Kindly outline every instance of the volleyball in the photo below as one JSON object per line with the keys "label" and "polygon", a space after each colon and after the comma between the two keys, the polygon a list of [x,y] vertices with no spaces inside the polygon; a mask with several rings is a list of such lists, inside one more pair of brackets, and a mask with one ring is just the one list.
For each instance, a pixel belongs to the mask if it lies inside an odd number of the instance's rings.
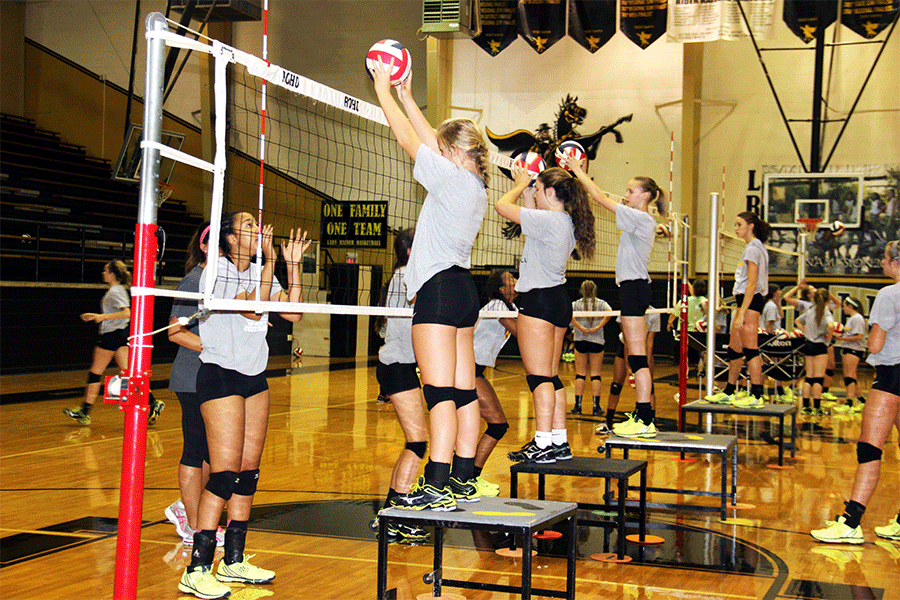
{"label": "volleyball", "polygon": [[517,156],[514,161],[514,165],[528,171],[533,177],[537,177],[546,167],[545,163],[540,154],[533,152],[524,152]]}
{"label": "volleyball", "polygon": [[707,331],[707,321],[705,318],[697,321],[695,325],[696,331],[703,332]]}
{"label": "volleyball", "polygon": [[657,237],[666,238],[671,236],[671,232],[670,227],[666,224],[661,223],[657,225],[655,232]]}
{"label": "volleyball", "polygon": [[389,39],[385,39],[374,44],[367,53],[365,61],[367,74],[374,80],[372,73],[379,59],[386,65],[390,65],[393,59],[393,67],[391,73],[391,85],[397,86],[403,83],[411,73],[411,58],[407,49],[397,41]]}
{"label": "volleyball", "polygon": [[839,335],[843,334],[844,328],[842,323],[838,321],[839,322],[835,322],[834,327],[833,333]]}
{"label": "volleyball", "polygon": [[831,232],[834,237],[838,237],[844,233],[846,229],[844,224],[840,221],[834,221],[829,228]]}
{"label": "volleyball", "polygon": [[558,166],[568,170],[562,163],[564,159],[570,157],[576,160],[582,160],[585,154],[584,149],[580,143],[572,140],[567,140],[558,145],[555,151],[555,160]]}

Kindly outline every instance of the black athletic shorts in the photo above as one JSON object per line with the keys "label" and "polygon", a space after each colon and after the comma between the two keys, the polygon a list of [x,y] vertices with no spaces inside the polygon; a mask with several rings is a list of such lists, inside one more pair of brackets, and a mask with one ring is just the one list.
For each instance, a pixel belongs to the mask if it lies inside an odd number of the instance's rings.
{"label": "black athletic shorts", "polygon": [[812,342],[808,340],[804,343],[802,349],[802,353],[806,356],[814,357],[827,354],[827,345],[824,343],[816,342]]}
{"label": "black athletic shorts", "polygon": [[862,350],[848,349],[842,349],[842,354],[847,355],[852,355],[857,356],[861,360],[865,360],[866,351]]}
{"label": "black athletic shorts", "polygon": [[652,297],[650,282],[644,279],[622,281],[619,285],[620,308],[622,317],[644,316],[650,305]]}
{"label": "black athletic shorts", "polygon": [[197,394],[188,392],[175,392],[181,405],[182,415],[183,451],[180,464],[190,467],[201,468],[204,461],[209,463],[209,456],[205,425],[200,409],[200,404],[197,399]]}
{"label": "black athletic shorts", "polygon": [[895,396],[900,396],[900,364],[895,365],[875,365],[875,377],[871,389],[877,390],[891,394]]}
{"label": "black athletic shorts", "polygon": [[574,347],[575,351],[584,354],[588,354],[593,353],[598,354],[604,352],[605,345],[600,343],[593,342],[585,340],[574,341]]}
{"label": "black athletic shorts", "polygon": [[[748,309],[761,314],[767,301],[763,295],[759,294],[754,294]],[[734,294],[736,304],[739,308],[743,304],[744,294]]]}
{"label": "black athletic shorts", "polygon": [[549,288],[535,288],[520,295],[518,301],[519,313],[531,317],[540,319],[548,322],[559,328],[568,328],[571,323],[573,311],[570,298],[562,284]]}
{"label": "black athletic shorts", "polygon": [[480,307],[478,294],[471,272],[461,267],[453,266],[432,276],[417,292],[413,310],[412,324],[433,324],[448,325],[458,328],[473,327],[477,321]]}
{"label": "black athletic shorts", "polygon": [[127,328],[117,329],[100,335],[97,342],[97,347],[105,350],[114,351],[118,350],[121,346],[126,346],[128,342],[128,337],[129,329]]}
{"label": "black athletic shorts", "polygon": [[385,364],[379,361],[376,367],[376,378],[383,392],[388,396],[403,392],[420,388],[420,381],[416,369],[416,363],[397,363]]}
{"label": "black athletic shorts", "polygon": [[256,375],[245,375],[237,371],[223,368],[213,363],[201,363],[197,377],[197,399],[199,404],[216,399],[231,396],[239,396],[245,398],[251,397],[270,389],[263,372]]}
{"label": "black athletic shorts", "polygon": [[487,367],[484,365],[480,365],[476,364],[476,368],[475,373],[476,378],[482,377],[483,378]]}

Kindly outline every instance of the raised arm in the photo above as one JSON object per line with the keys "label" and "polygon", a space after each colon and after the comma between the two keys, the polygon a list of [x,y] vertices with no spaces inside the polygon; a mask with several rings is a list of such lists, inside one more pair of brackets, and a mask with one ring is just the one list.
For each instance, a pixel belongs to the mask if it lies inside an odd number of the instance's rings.
{"label": "raised arm", "polygon": [[[521,224],[521,207],[515,204],[528,187],[531,180],[531,175],[524,169],[515,165],[513,169],[514,181],[514,186],[496,201],[494,208],[497,213],[502,217],[510,221]],[[533,207],[533,194],[530,199]]]}
{"label": "raised arm", "polygon": [[418,107],[412,99],[411,88],[411,75],[396,91],[407,112],[405,114],[391,92],[390,74],[393,62],[388,66],[379,60],[374,66],[372,73],[375,84],[375,91],[386,118],[398,142],[411,158],[415,159],[419,147],[423,142],[435,151],[439,152],[435,134],[425,119]]}
{"label": "raised arm", "polygon": [[619,204],[612,199],[591,180],[583,170],[581,161],[569,156],[564,159],[563,163],[585,187],[593,200],[611,212],[615,213]]}
{"label": "raised arm", "polygon": [[[302,279],[302,256],[311,244],[311,240],[307,240],[307,234],[306,230],[300,236],[300,230],[292,230],[287,241],[282,243],[282,253],[286,261],[288,285],[287,290],[282,289],[274,300],[292,302],[303,302]],[[303,313],[278,313],[289,322],[298,322],[302,319]]]}
{"label": "raised arm", "polygon": [[787,292],[782,296],[782,300],[788,304],[796,308],[798,306],[798,302],[795,296],[801,287],[806,283],[805,279],[800,281],[797,285]]}

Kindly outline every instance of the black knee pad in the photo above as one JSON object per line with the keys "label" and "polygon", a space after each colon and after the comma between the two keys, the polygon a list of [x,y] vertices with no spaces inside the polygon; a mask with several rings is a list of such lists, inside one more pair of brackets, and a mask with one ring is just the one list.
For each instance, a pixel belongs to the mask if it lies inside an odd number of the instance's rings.
{"label": "black knee pad", "polygon": [[635,374],[642,369],[649,369],[649,365],[648,360],[646,355],[629,355],[627,360],[632,371]]}
{"label": "black knee pad", "polygon": [[87,383],[90,384],[97,383],[101,381],[101,375],[91,372],[89,372],[87,376]]}
{"label": "black knee pad", "polygon": [[620,395],[623,385],[619,383],[615,382],[612,382],[610,386],[610,395],[616,396]]}
{"label": "black knee pad", "polygon": [[548,376],[536,375],[526,375],[526,381],[532,393],[533,393],[538,386],[545,383],[549,383],[553,384],[553,378]]}
{"label": "black knee pad", "polygon": [[820,386],[824,384],[824,378],[822,377],[809,377],[805,379],[807,383],[812,386],[812,385],[819,384]]}
{"label": "black knee pad", "polygon": [[739,351],[734,349],[729,346],[727,350],[727,359],[729,362],[743,358],[743,353]]}
{"label": "black knee pad", "polygon": [[832,377],[834,374],[834,369],[827,368],[825,372],[825,375],[828,377]]}
{"label": "black knee pad", "polygon": [[551,380],[554,386],[554,390],[559,390],[564,389],[564,385],[561,380],[558,376],[552,376]]}
{"label": "black knee pad", "polygon": [[209,480],[204,488],[213,494],[227,501],[231,498],[235,487],[240,477],[238,473],[230,471],[224,471],[220,472],[214,472],[210,473]]}
{"label": "black knee pad", "polygon": [[427,449],[427,441],[422,441],[418,442],[408,442],[405,444],[405,448],[411,451],[415,454],[421,459],[425,456]]}
{"label": "black knee pad", "polygon": [[759,356],[759,352],[758,348],[745,348],[743,351],[743,355],[745,359],[748,363],[753,359]]}
{"label": "black knee pad", "polygon": [[508,421],[503,423],[488,423],[485,434],[498,441],[504,437],[509,428]]}
{"label": "black knee pad", "polygon": [[591,376],[591,381],[602,381],[602,376],[598,375],[594,375],[596,376]]}
{"label": "black knee pad", "polygon": [[586,380],[586,375],[584,375],[576,374],[575,378],[576,380],[580,379],[582,380]]}
{"label": "black knee pad", "polygon": [[880,461],[882,456],[882,450],[866,442],[859,441],[861,442],[857,442],[857,459],[859,464],[862,464],[874,461]]}
{"label": "black knee pad", "polygon": [[256,493],[259,476],[259,469],[242,471],[239,475],[239,478],[233,489],[233,493],[242,496],[251,496]]}
{"label": "black knee pad", "polygon": [[423,386],[423,394],[428,409],[431,410],[438,404],[444,402],[453,401],[453,387],[436,387],[427,384]]}
{"label": "black knee pad", "polygon": [[459,409],[473,402],[478,400],[477,390],[473,389],[469,390],[464,390],[453,388],[453,400],[457,409]]}
{"label": "black knee pad", "polygon": [[856,383],[858,381],[854,378],[850,377],[844,377],[844,382],[845,386]]}

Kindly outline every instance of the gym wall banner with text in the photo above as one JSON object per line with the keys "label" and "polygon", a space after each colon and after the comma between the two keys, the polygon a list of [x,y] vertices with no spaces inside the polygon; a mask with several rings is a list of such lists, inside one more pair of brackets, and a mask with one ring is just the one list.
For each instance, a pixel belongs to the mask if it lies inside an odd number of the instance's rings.
{"label": "gym wall banner with text", "polygon": [[323,202],[321,218],[321,243],[322,247],[343,248],[386,248],[388,228],[387,215],[388,201],[349,201],[345,202]]}
{"label": "gym wall banner with text", "polygon": [[[482,32],[473,41],[494,57],[520,36],[538,53],[544,52],[567,35],[591,53],[598,52],[615,34],[618,8],[619,30],[640,48],[647,48],[665,34],[673,42],[697,42],[746,39],[749,35],[748,26],[757,40],[770,39],[777,22],[777,0],[627,0],[480,0]],[[900,10],[900,0],[842,0],[840,23],[865,38],[872,39],[894,22]],[[805,43],[815,39],[820,17],[823,25],[828,26],[837,20],[838,0],[783,0],[782,22]]]}

